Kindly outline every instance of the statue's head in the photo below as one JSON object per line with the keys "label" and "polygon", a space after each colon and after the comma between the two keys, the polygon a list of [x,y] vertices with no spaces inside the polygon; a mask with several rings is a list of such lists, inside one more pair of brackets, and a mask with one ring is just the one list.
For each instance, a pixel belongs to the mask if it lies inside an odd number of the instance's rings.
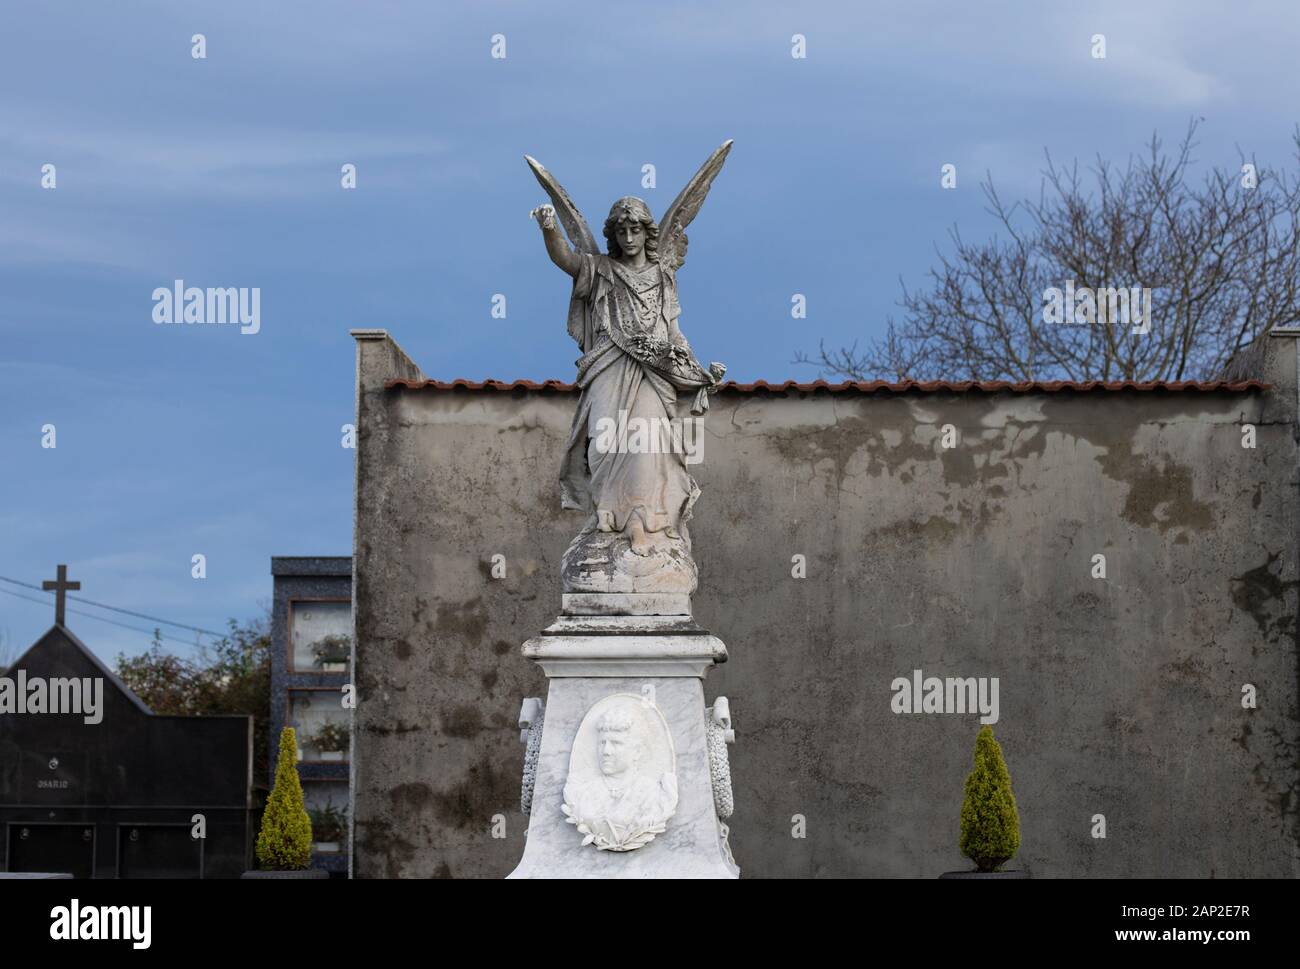
{"label": "statue's head", "polygon": [[603,228],[609,255],[617,259],[635,257],[643,248],[648,259],[654,262],[657,258],[658,228],[645,202],[638,198],[629,196],[619,199],[612,207]]}
{"label": "statue's head", "polygon": [[643,749],[643,739],[634,712],[616,707],[602,715],[597,724],[597,751],[600,770],[605,776],[618,776],[633,770],[640,759]]}

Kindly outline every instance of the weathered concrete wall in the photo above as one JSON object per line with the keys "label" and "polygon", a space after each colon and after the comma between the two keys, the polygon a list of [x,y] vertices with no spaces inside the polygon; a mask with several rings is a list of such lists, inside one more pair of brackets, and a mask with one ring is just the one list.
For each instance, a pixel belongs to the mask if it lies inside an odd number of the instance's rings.
{"label": "weathered concrete wall", "polygon": [[[738,738],[731,752],[737,807],[730,840],[744,876],[930,876],[966,866],[957,849],[963,781],[970,768],[979,715],[894,714],[891,682],[920,668],[926,676],[999,677],[1000,720],[994,727],[1012,776],[1023,826],[1019,864],[1039,876],[1300,876],[1298,760],[1296,356],[1292,338],[1275,338],[1254,372],[1275,385],[1269,392],[1158,391],[903,393],[723,391],[710,412],[693,533],[701,574],[695,617],[727,643],[732,660],[709,676],[706,696],[729,695]],[[385,378],[421,378],[390,341],[362,340],[355,573],[359,703],[355,741],[355,873],[360,876],[504,876],[521,857],[526,820],[517,807],[522,753],[515,722],[521,697],[545,694],[545,680],[518,651],[559,610],[559,557],[581,521],[559,509],[555,475],[576,397],[568,392],[381,388]],[[1257,424],[1258,448],[1242,448],[1242,422]],[[1258,687],[1258,710],[1242,709],[1242,684]],[[1107,838],[1091,838],[1093,814],[1106,815]],[[958,447],[941,447],[943,424],[959,430]],[[807,578],[792,578],[793,555],[807,556]],[[506,578],[491,578],[492,555],[505,556]],[[494,814],[506,816],[506,839],[491,837]],[[806,817],[806,838],[791,837],[792,815]],[[1091,577],[1096,553],[1106,555],[1107,578]]]}

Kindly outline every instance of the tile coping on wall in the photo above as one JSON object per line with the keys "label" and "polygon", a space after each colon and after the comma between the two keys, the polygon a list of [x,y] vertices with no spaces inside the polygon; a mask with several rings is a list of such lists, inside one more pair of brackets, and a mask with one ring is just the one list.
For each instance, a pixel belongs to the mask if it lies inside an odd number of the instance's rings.
{"label": "tile coping on wall", "polygon": [[[726,382],[719,387],[720,392],[752,393],[757,391],[782,392],[793,390],[801,392],[826,391],[832,393],[983,392],[1040,393],[1104,391],[1234,393],[1271,390],[1273,385],[1258,380],[1230,381],[1163,381],[1145,382],[1123,381],[1042,381],[1020,382],[996,381],[882,381],[830,383],[821,379],[810,382],[787,381],[773,385],[761,380],[753,383]],[[506,381],[488,380],[481,382],[457,379],[451,381],[394,379],[385,383],[385,389],[468,390],[573,392],[578,388],[573,384],[557,380],[547,380],[541,383],[525,380]]]}

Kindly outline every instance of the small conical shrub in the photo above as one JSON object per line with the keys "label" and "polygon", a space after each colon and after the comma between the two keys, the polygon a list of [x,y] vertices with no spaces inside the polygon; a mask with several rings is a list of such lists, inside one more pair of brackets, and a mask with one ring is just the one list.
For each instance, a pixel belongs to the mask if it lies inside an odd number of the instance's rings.
{"label": "small conical shrub", "polygon": [[310,863],[312,830],[310,817],[305,809],[302,788],[296,765],[297,744],[295,729],[286,726],[281,733],[274,786],[266,805],[256,846],[256,853],[259,865],[263,870],[300,870],[308,868]]}
{"label": "small conical shrub", "polygon": [[1009,774],[990,726],[986,725],[979,732],[975,746],[974,769],[966,779],[964,801],[961,814],[960,848],[963,854],[976,863],[979,871],[990,872],[997,870],[1015,855],[1020,845],[1019,820]]}

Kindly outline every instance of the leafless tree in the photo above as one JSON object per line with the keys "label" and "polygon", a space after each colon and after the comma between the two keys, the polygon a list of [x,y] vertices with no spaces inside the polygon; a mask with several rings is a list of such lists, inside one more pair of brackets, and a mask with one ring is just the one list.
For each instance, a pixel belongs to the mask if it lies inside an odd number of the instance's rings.
{"label": "leafless tree", "polygon": [[[823,341],[816,356],[799,353],[795,362],[817,366],[827,375],[850,379],[1057,380],[1188,380],[1215,377],[1237,351],[1271,328],[1300,324],[1300,179],[1280,170],[1262,169],[1241,155],[1239,171],[1212,168],[1199,185],[1190,179],[1197,121],[1192,121],[1176,152],[1167,155],[1158,136],[1121,171],[1100,157],[1084,178],[1077,163],[1060,169],[1048,154],[1038,199],[1006,205],[987,176],[981,187],[999,230],[989,242],[968,243],[954,227],[950,232],[951,254],[940,252],[923,291],[903,287],[901,323],[889,318],[885,335],[860,352],[856,345],[829,350]],[[1049,289],[1063,291],[1068,281],[1079,291],[1141,287],[1151,291],[1150,331],[1142,334],[1140,321],[1115,311],[1121,304],[1099,297],[1095,313],[1080,308],[1078,322],[1046,322]],[[1300,127],[1292,137],[1300,161]]]}

